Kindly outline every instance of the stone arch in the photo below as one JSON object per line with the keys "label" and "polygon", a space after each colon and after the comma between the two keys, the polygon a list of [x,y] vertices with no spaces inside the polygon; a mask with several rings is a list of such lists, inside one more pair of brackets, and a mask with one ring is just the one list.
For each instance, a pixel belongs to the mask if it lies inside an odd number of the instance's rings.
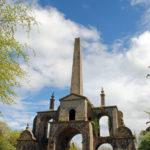
{"label": "stone arch", "polygon": [[47,138],[49,138],[50,130],[51,126],[51,122],[53,122],[53,119],[50,119],[48,122],[47,134]]}
{"label": "stone arch", "polygon": [[42,118],[43,122],[42,120],[43,132],[43,139],[41,139],[47,143],[48,141],[47,137],[48,139],[48,137],[47,133],[48,135],[48,132],[49,128],[48,130],[49,125],[48,125],[50,120],[53,120],[53,117],[51,116],[46,116]]}
{"label": "stone arch", "polygon": [[100,137],[110,136],[109,125],[109,117],[107,116],[102,116],[99,120],[99,133]]}
{"label": "stone arch", "polygon": [[109,150],[114,150],[112,144],[108,143],[104,143],[99,145],[98,145],[95,150],[103,150],[101,149],[105,144],[106,148],[109,148]]}
{"label": "stone arch", "polygon": [[71,120],[75,120],[76,115],[76,111],[73,109],[72,108],[69,112],[69,118],[70,122]]}
{"label": "stone arch", "polygon": [[[56,148],[56,146],[60,144],[57,142],[61,142],[60,143],[64,140],[62,139],[66,139],[66,142],[63,143],[66,143],[65,148],[66,148],[65,150],[67,150],[68,143],[71,139],[73,137],[78,134],[81,134],[82,136],[82,149],[85,150],[93,150],[93,137],[91,132],[92,130],[92,124],[88,122],[81,121],[77,122],[73,122],[73,121],[71,122],[58,122],[60,123],[53,122],[51,128],[52,128],[52,132],[50,133],[49,142],[48,141],[49,145],[48,146],[49,150],[63,150],[65,149],[62,149],[59,147]],[[61,138],[59,140],[59,137],[63,137]]]}
{"label": "stone arch", "polygon": [[83,142],[82,134],[78,134],[74,136],[73,136],[71,140],[70,141],[70,148],[72,145],[72,149],[75,149],[76,146],[76,149],[81,150],[82,150],[82,140]]}
{"label": "stone arch", "polygon": [[[104,117],[108,117],[108,131],[109,129],[108,133],[109,131],[109,136],[112,136],[113,134],[113,130],[112,132],[113,128],[113,125],[112,118],[109,114],[105,112],[106,113],[102,112],[104,113],[100,113],[98,114],[98,118],[99,124],[100,122],[100,119]],[[99,135],[101,135],[100,132],[100,124],[99,125]]]}
{"label": "stone arch", "polygon": [[40,149],[47,149],[48,143],[48,139],[47,135],[48,131],[48,123],[50,119],[54,119],[55,121],[56,117],[55,114],[52,112],[45,112],[47,113],[40,112],[42,113],[38,113],[37,118],[35,119],[36,121],[35,126],[36,124],[35,133],[35,137],[36,137],[40,147]]}
{"label": "stone arch", "polygon": [[57,133],[54,139],[55,143],[55,150],[69,150],[69,143],[70,141],[75,135],[80,134],[82,135],[82,139],[83,137],[83,136],[81,132],[77,129],[73,127],[66,127],[62,129],[61,128],[60,132]]}

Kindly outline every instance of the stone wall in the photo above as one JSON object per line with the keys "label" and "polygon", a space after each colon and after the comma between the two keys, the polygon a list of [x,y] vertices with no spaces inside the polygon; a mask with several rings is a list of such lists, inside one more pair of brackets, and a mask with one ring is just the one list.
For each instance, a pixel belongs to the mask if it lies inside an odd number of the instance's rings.
{"label": "stone wall", "polygon": [[74,96],[73,95],[68,99],[61,100],[60,107],[59,118],[60,122],[61,120],[64,121],[69,121],[69,113],[71,109],[75,110],[75,120],[85,120],[86,122],[87,118],[87,105],[88,101],[85,99],[80,97]]}

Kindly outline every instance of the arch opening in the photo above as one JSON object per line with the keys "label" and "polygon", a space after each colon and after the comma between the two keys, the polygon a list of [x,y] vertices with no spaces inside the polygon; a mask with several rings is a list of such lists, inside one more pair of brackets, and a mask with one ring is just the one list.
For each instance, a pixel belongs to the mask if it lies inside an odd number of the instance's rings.
{"label": "arch opening", "polygon": [[53,119],[51,119],[48,121],[47,130],[47,138],[49,138],[50,130],[50,126],[51,128],[50,123],[53,122]]}
{"label": "arch opening", "polygon": [[62,130],[58,135],[57,134],[55,139],[56,143],[55,146],[56,146],[55,150],[70,150],[71,146],[77,146],[75,145],[79,143],[77,142],[79,142],[81,146],[78,145],[78,149],[80,147],[82,147],[82,138],[79,140],[78,138],[80,137],[78,136],[79,134],[81,138],[82,136],[80,132],[76,129],[72,127],[68,127],[63,129]]}
{"label": "arch opening", "polygon": [[109,117],[108,116],[104,116],[99,119],[99,124],[100,128],[99,129],[99,135],[102,137],[110,136],[109,127]]}
{"label": "arch opening", "polygon": [[82,134],[78,134],[74,136],[73,136],[71,140],[70,141],[69,146],[69,150],[82,150]]}
{"label": "arch opening", "polygon": [[75,110],[73,109],[72,108],[69,112],[69,120],[75,120]]}
{"label": "arch opening", "polygon": [[50,132],[50,122],[53,122],[53,118],[50,118],[46,117],[48,118],[44,118],[43,123],[43,140],[46,144],[48,141],[49,136]]}
{"label": "arch opening", "polygon": [[105,143],[101,145],[96,149],[99,150],[113,150],[113,149],[112,145],[108,143]]}

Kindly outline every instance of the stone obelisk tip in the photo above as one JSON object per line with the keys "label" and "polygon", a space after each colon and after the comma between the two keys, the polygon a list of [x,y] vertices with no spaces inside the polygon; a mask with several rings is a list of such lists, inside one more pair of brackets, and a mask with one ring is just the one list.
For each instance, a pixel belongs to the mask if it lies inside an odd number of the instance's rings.
{"label": "stone obelisk tip", "polygon": [[80,38],[75,38],[74,50],[73,61],[72,71],[71,86],[71,93],[82,95],[83,93],[83,87],[82,72],[82,53],[81,46],[81,42]]}

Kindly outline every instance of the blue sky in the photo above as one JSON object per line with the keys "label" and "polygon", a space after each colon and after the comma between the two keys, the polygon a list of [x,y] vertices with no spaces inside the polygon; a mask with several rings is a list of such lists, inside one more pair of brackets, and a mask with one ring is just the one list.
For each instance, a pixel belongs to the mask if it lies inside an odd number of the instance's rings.
{"label": "blue sky", "polygon": [[35,15],[40,24],[38,34],[37,29],[33,28],[28,39],[20,28],[15,36],[21,42],[25,42],[35,49],[36,54],[35,58],[31,53],[31,58],[29,64],[22,64],[22,68],[28,72],[27,80],[22,80],[23,87],[15,90],[18,92],[17,104],[12,105],[0,104],[0,108],[5,116],[1,119],[9,123],[10,127],[13,129],[20,129],[25,128],[27,122],[29,121],[31,126],[34,117],[37,111],[41,111],[48,110],[49,106],[49,100],[52,92],[55,91],[55,107],[58,107],[60,98],[70,93],[70,85],[72,62],[74,38],[77,37],[81,37],[83,53],[83,75],[84,95],[88,97],[91,102],[96,106],[100,106],[100,88],[103,87],[106,94],[106,105],[117,105],[122,112],[123,110],[125,124],[134,131],[138,132],[147,126],[145,123],[148,119],[148,115],[144,113],[144,110],[148,110],[150,105],[149,96],[150,98],[150,80],[145,78],[146,75],[150,70],[146,67],[150,65],[150,41],[150,0],[75,0],[60,0],[62,1],[54,0],[36,0],[32,2],[28,1],[34,10]]}
{"label": "blue sky", "polygon": [[43,1],[39,1],[40,3],[43,7],[47,7],[48,4],[56,8],[61,12],[65,14],[66,19],[70,19],[80,24],[87,26],[93,26],[95,27],[101,32],[103,41],[104,43],[108,44],[112,43],[117,39],[130,35],[134,34],[139,26],[138,24],[145,9],[146,8],[135,5],[137,6],[132,6],[130,0],[112,0],[114,1],[106,0],[75,0],[72,1],[68,0],[62,0],[64,1],[55,0],[47,1],[49,0],[45,0]]}

